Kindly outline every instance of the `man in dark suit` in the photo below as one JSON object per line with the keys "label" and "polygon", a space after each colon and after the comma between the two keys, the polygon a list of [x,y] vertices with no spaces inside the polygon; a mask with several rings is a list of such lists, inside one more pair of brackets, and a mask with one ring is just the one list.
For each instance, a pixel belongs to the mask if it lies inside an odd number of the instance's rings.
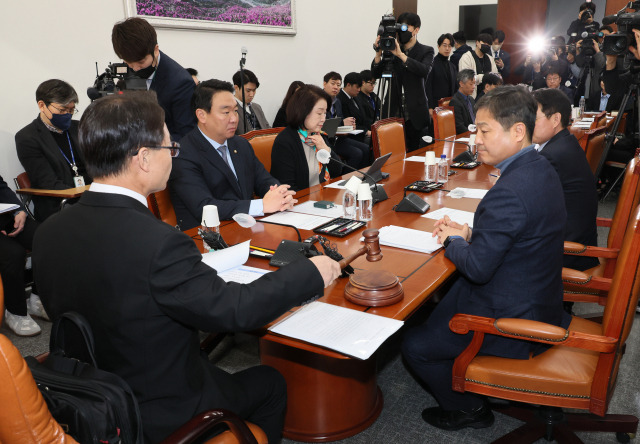
{"label": "man in dark suit", "polygon": [[[38,117],[16,134],[15,138],[17,155],[29,178],[33,188],[61,190],[91,184],[91,179],[85,169],[83,157],[79,151],[77,138],[78,122],[71,119],[77,111],[75,106],[78,101],[77,93],[71,85],[61,80],[51,79],[40,84],[36,91],[36,100],[40,112]],[[60,210],[61,198],[52,197],[33,196],[35,219],[40,222]]]}
{"label": "man in dark suit", "polygon": [[[403,345],[403,354],[418,377],[431,391],[439,405],[423,410],[422,417],[428,423],[444,430],[456,430],[468,427],[480,428],[490,426],[494,419],[492,412],[481,397],[471,393],[460,393],[452,390],[452,369],[454,360],[469,344],[472,334],[460,335],[449,330],[449,321],[457,312],[493,318],[524,318],[568,327],[570,319],[562,309],[562,279],[563,234],[566,218],[560,181],[552,166],[535,151],[531,141],[536,115],[536,102],[525,88],[506,86],[490,91],[478,102],[476,123],[478,130],[476,141],[480,161],[500,169],[502,175],[481,201],[474,215],[473,232],[467,224],[461,225],[445,217],[437,222],[434,234],[445,248],[445,256],[455,264],[460,276],[432,313],[425,324],[407,333]],[[528,359],[530,354],[544,351],[535,343],[486,335],[480,353],[517,359]]]}
{"label": "man in dark suit", "polygon": [[[245,69],[243,79],[239,70],[233,75],[233,85],[235,97],[238,104],[238,127],[235,134],[244,134],[250,131],[261,129],[267,129],[271,127],[268,122],[260,105],[254,102],[254,98],[260,83],[253,72]],[[244,86],[245,96],[245,104],[247,113],[246,122],[247,125],[245,129],[245,110],[243,110],[242,99],[243,99],[241,86]]]}
{"label": "man in dark suit", "polygon": [[165,120],[173,141],[178,141],[196,125],[195,117],[190,110],[190,101],[195,85],[194,81],[188,71],[164,53],[160,52],[155,29],[145,20],[138,17],[131,17],[114,25],[112,32],[112,42],[115,53],[140,77],[147,80],[147,89],[156,91],[158,102],[165,112]]}
{"label": "man in dark suit", "polygon": [[371,129],[371,125],[380,119],[380,101],[376,93],[373,92],[376,85],[376,80],[371,71],[369,70],[364,70],[360,72],[363,82],[361,89],[357,97],[358,102],[363,112],[365,121],[364,125]]}
{"label": "man in dark suit", "polygon": [[273,320],[291,308],[317,296],[340,272],[338,263],[325,256],[297,261],[246,285],[223,281],[214,270],[203,263],[201,253],[189,236],[156,219],[146,206],[146,196],[165,187],[171,168],[171,155],[176,153],[166,128],[162,109],[145,92],[109,96],[92,103],[84,113],[79,130],[80,145],[95,181],[77,204],[53,217],[40,227],[34,239],[33,261],[36,283],[48,297],[44,304],[54,319],[71,309],[86,317],[93,331],[97,363],[100,368],[117,374],[129,384],[138,399],[146,442],[159,442],[196,414],[214,408],[228,409],[257,424],[265,431],[270,442],[279,442],[286,404],[285,382],[278,372],[266,366],[254,367],[231,375],[217,368],[200,352],[198,331],[242,331],[255,329]]}
{"label": "man in dark suit", "polygon": [[[183,230],[192,228],[200,225],[203,207],[207,205],[217,205],[220,220],[227,220],[237,213],[247,213],[257,216],[291,208],[297,201],[291,196],[295,193],[288,190],[289,185],[282,185],[268,173],[255,155],[249,142],[243,138],[234,135],[238,123],[237,104],[233,94],[233,88],[230,83],[214,79],[202,82],[195,89],[192,107],[199,125],[181,140],[181,155],[174,159],[169,187],[178,223]],[[264,197],[254,200],[254,195]]]}
{"label": "man in dark suit", "polygon": [[467,40],[463,30],[451,34],[454,37],[455,43],[454,42],[455,49],[451,55],[450,60],[458,70],[460,58],[467,52],[473,49],[467,44]]}
{"label": "man in dark suit", "polygon": [[509,76],[510,72],[510,54],[502,49],[503,44],[506,37],[504,31],[500,30],[496,30],[493,36],[493,43],[491,49],[491,54],[494,58],[496,66],[500,75],[505,79]]}
{"label": "man in dark suit", "polygon": [[450,106],[453,106],[456,128],[456,133],[459,134],[469,131],[468,126],[474,123],[475,119],[475,112],[474,110],[475,102],[472,96],[476,88],[475,77],[475,72],[468,69],[460,71],[457,75],[457,79],[459,87],[457,92],[453,96],[450,102]]}
{"label": "man in dark suit", "polygon": [[[405,128],[406,145],[408,150],[414,150],[425,144],[421,138],[427,134],[430,123],[429,105],[426,93],[426,82],[432,67],[434,56],[434,51],[432,47],[421,44],[417,41],[417,35],[420,31],[421,21],[419,16],[414,13],[405,12],[399,15],[396,23],[406,25],[407,29],[399,31],[395,46],[391,52],[394,56],[391,64],[394,76],[387,97],[381,98],[385,104],[390,100],[390,114],[386,115],[383,109],[383,118],[392,116],[404,117],[406,121]],[[378,45],[380,36],[375,39],[374,47],[376,53],[370,69],[376,78],[381,78],[386,64],[382,62],[382,51]],[[404,110],[403,107],[403,94],[404,96]]]}
{"label": "man in dark suit", "polygon": [[439,99],[447,97],[452,97],[458,88],[456,79],[457,71],[456,67],[450,62],[449,58],[454,40],[452,34],[443,34],[437,39],[438,47],[438,53],[435,57],[433,63],[433,67],[427,80],[426,86],[428,101],[430,109],[435,109],[438,105]]}
{"label": "man in dark suit", "polygon": [[[567,216],[565,231],[565,240],[591,246],[597,246],[597,229],[596,222],[598,203],[596,181],[583,150],[576,139],[567,129],[571,120],[571,102],[559,89],[538,89],[533,93],[538,105],[536,124],[533,136],[533,142],[540,145],[540,154],[547,159],[557,172],[562,185]],[[563,266],[583,271],[598,265],[598,258],[564,255]]]}
{"label": "man in dark suit", "polygon": [[364,110],[356,99],[361,90],[362,84],[362,78],[358,72],[351,72],[344,76],[344,85],[338,94],[338,98],[341,103],[344,117],[354,117],[357,130],[363,131],[363,133],[355,137],[366,144],[370,144],[371,136],[370,126],[366,126],[366,120]]}

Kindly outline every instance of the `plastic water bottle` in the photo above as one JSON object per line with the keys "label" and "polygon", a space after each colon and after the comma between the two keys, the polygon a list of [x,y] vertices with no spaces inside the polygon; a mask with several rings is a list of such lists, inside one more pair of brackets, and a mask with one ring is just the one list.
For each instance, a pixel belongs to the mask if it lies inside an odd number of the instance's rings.
{"label": "plastic water bottle", "polygon": [[343,198],[343,214],[345,218],[351,219],[355,219],[357,206],[356,194],[347,189],[346,188]]}
{"label": "plastic water bottle", "polygon": [[437,164],[434,151],[427,151],[425,154],[425,172],[427,182],[437,182]]}
{"label": "plastic water bottle", "polygon": [[585,99],[582,95],[579,101],[579,118],[583,118],[584,117],[585,107]]}
{"label": "plastic water bottle", "polygon": [[437,181],[440,183],[445,183],[448,181],[449,165],[445,154],[442,154],[439,161],[437,170],[438,172],[438,177]]}
{"label": "plastic water bottle", "polygon": [[360,185],[358,191],[357,195],[359,214],[359,220],[364,221],[368,221],[372,220],[373,214],[373,200],[371,191],[369,187],[369,184],[365,182]]}

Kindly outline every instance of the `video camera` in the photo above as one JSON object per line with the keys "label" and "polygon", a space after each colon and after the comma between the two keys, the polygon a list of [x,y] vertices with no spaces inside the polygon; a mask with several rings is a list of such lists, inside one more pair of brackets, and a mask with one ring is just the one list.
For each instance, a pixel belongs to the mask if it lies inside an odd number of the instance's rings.
{"label": "video camera", "polygon": [[117,94],[124,90],[147,90],[146,80],[136,76],[126,63],[110,63],[103,74],[99,74],[98,65],[96,61],[96,70],[97,76],[93,86],[87,89],[87,95],[92,101],[107,95]]}
{"label": "video camera", "polygon": [[[635,39],[633,32],[633,28],[640,28],[640,1],[631,1],[620,11],[614,15],[603,18],[603,24],[608,25],[613,23],[617,24],[618,32],[610,34],[604,37],[603,52],[608,55],[623,55],[627,53],[629,46],[636,46]],[[636,12],[621,12],[632,8]]]}
{"label": "video camera", "polygon": [[377,33],[380,37],[378,46],[375,50],[382,50],[382,56],[381,61],[385,63],[383,70],[382,77],[392,77],[392,69],[391,62],[393,61],[394,57],[392,53],[396,46],[396,40],[400,31],[407,31],[409,25],[405,24],[398,24],[395,17],[392,15],[383,15],[380,22]]}

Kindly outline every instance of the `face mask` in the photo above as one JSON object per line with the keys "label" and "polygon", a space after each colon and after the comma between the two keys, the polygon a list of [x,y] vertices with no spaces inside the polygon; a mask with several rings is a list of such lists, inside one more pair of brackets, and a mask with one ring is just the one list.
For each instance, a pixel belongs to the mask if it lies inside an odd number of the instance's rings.
{"label": "face mask", "polygon": [[136,71],[134,71],[135,75],[143,79],[147,79],[154,73],[156,69],[157,68],[153,66],[153,62],[154,58],[149,66]]}
{"label": "face mask", "polygon": [[493,52],[497,52],[501,49],[501,45],[500,44],[498,45],[492,45],[491,47]]}
{"label": "face mask", "polygon": [[412,36],[412,32],[408,30],[408,26],[406,24],[402,24],[401,27],[401,31],[398,32],[398,39],[399,43],[403,45],[407,43],[411,40]]}
{"label": "face mask", "polygon": [[52,116],[50,119],[51,124],[57,128],[64,131],[68,130],[70,127],[73,114],[69,113],[61,114],[53,114],[52,112]]}
{"label": "face mask", "polygon": [[484,54],[490,54],[490,46],[486,44],[482,44],[480,48],[480,51]]}

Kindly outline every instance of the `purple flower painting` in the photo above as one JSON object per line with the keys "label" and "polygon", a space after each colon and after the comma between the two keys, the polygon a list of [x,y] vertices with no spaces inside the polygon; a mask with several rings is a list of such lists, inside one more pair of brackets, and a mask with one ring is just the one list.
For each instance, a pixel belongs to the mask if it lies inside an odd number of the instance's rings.
{"label": "purple flower painting", "polygon": [[255,25],[286,28],[292,28],[292,0],[135,0],[136,11],[137,15],[158,18],[166,18],[185,19],[223,23]]}

